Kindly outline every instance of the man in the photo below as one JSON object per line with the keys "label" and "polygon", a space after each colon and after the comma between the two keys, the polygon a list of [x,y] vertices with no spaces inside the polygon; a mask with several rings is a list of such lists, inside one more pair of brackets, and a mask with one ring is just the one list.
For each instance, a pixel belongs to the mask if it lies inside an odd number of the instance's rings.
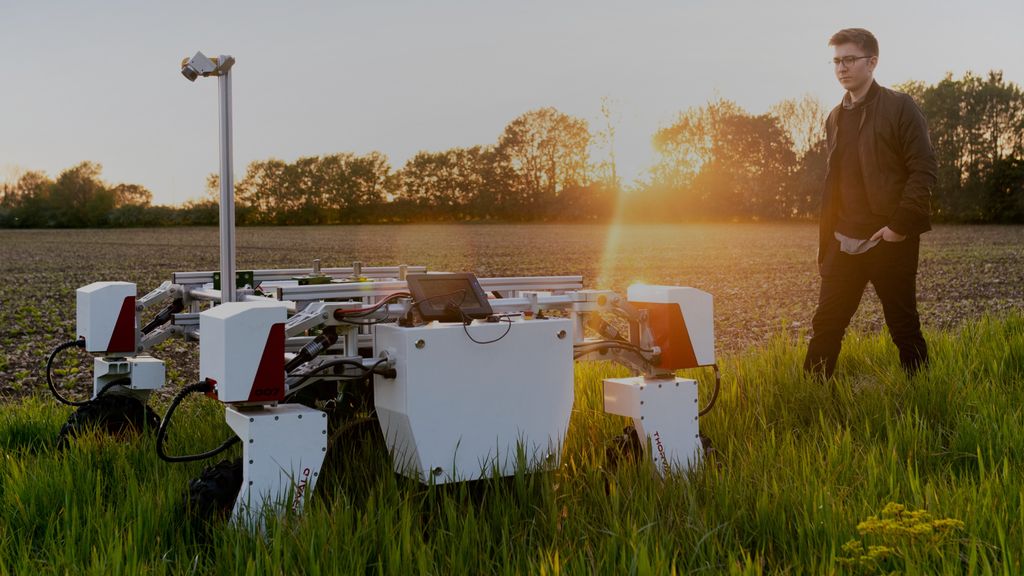
{"label": "man", "polygon": [[872,77],[880,56],[876,38],[868,30],[853,28],[838,31],[828,42],[834,49],[833,67],[838,81],[846,91],[842,103],[829,114],[826,123],[828,156],[821,212],[818,263],[822,281],[818,305],[812,321],[813,332],[803,368],[828,380],[834,372],[844,333],[858,307],[867,282],[872,284],[881,302],[886,323],[899,352],[900,364],[911,375],[929,360],[926,343],[922,335],[916,301],[916,280],[921,234],[929,230],[930,191],[936,180],[937,167],[924,116],[910,96],[879,86]]}

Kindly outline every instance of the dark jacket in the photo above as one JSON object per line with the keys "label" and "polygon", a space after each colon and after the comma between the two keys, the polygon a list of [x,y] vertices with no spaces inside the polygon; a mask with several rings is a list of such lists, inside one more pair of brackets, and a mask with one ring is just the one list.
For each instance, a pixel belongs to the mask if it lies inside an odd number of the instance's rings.
{"label": "dark jacket", "polygon": [[[862,107],[858,147],[865,188],[871,211],[888,219],[888,227],[898,234],[915,236],[930,230],[930,193],[937,180],[937,162],[930,142],[926,120],[919,108],[909,95],[885,88],[874,83]],[[818,262],[820,268],[830,247],[839,243],[834,237],[839,204],[838,176],[835,159],[840,105],[829,114],[826,123],[828,156],[821,211]]]}

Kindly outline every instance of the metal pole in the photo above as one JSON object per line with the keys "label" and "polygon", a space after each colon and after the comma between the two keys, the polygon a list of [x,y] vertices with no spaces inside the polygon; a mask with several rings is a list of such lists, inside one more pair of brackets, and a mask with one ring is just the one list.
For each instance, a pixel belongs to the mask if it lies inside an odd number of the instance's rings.
{"label": "metal pole", "polygon": [[[236,302],[235,276],[235,224],[233,166],[232,117],[231,70],[229,69],[218,77],[220,102],[220,211],[219,215],[220,253],[221,303]],[[225,62],[231,56],[220,55],[219,62]]]}

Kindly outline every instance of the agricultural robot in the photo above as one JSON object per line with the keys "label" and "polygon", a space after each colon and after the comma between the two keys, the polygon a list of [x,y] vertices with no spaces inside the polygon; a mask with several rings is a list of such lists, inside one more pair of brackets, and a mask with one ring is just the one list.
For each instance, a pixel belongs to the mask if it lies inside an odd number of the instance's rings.
{"label": "agricultural robot", "polygon": [[[321,268],[316,260],[310,268],[235,271],[231,159],[230,55],[211,60],[199,53],[181,66],[186,77],[219,76],[221,83],[221,271],[179,272],[141,298],[133,282],[99,281],[76,290],[77,339],[58,345],[47,361],[47,380],[56,398],[77,408],[60,434],[62,446],[87,427],[157,429],[157,456],[173,463],[211,458],[240,442],[241,459],[212,465],[190,484],[190,499],[197,508],[229,510],[236,522],[258,523],[264,514],[300,509],[319,478],[335,428],[358,411],[374,418],[388,448],[394,472],[428,483],[445,484],[548,468],[559,463],[574,401],[574,362],[605,359],[629,367],[635,376],[603,380],[605,412],[631,418],[641,456],[662,476],[697,465],[703,452],[698,420],[713,405],[720,381],[715,359],[712,296],[688,287],[632,285],[625,294],[584,288],[581,276],[478,278],[470,273],[430,272],[419,266]],[[197,392],[221,402],[233,436],[218,447],[200,454],[170,455],[165,446],[179,403]],[[173,337],[199,343],[198,381],[179,390],[161,419],[148,405],[149,395],[165,386],[165,363],[149,354],[153,347]],[[75,403],[63,396],[51,373],[55,360],[63,351],[78,348],[93,356],[91,399]],[[695,380],[675,376],[676,369],[713,367],[716,382],[713,396],[702,410]]]}

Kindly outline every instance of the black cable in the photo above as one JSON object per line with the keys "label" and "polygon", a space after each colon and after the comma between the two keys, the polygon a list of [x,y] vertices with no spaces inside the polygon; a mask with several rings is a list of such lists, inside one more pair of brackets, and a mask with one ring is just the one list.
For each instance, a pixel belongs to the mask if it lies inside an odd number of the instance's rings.
{"label": "black cable", "polygon": [[370,326],[389,323],[393,323],[398,320],[388,315],[381,319],[375,319],[363,321],[359,321],[342,318],[336,319],[340,322],[347,324],[361,326]]}
{"label": "black cable", "polygon": [[506,323],[508,324],[504,333],[500,336],[491,340],[483,341],[476,340],[469,332],[467,327],[471,321],[462,311],[461,308],[457,308],[457,309],[462,317],[462,326],[467,337],[474,343],[483,345],[495,343],[507,336],[511,329],[513,321],[508,315],[503,315],[499,316],[499,319],[503,318]]}
{"label": "black cable", "polygon": [[608,341],[588,342],[574,347],[574,360],[587,354],[613,348],[624,349],[636,353],[646,360],[644,353],[654,352],[652,350],[644,349],[624,341],[617,341],[612,340]]}
{"label": "black cable", "polygon": [[412,298],[412,293],[405,291],[399,291],[401,292],[396,292],[389,295],[372,306],[371,310],[366,311],[361,313],[359,312],[354,313],[355,316],[368,315],[388,303],[406,298]]}
{"label": "black cable", "polygon": [[92,402],[98,399],[102,396],[109,390],[115,386],[120,385],[130,385],[131,381],[130,378],[121,378],[110,382],[104,385],[99,391],[94,398],[88,402]]}
{"label": "black cable", "polygon": [[347,317],[359,318],[363,318],[375,313],[389,302],[394,300],[398,300],[402,298],[411,297],[411,294],[407,292],[397,292],[388,296],[374,305],[366,309],[355,312],[347,312],[344,310],[337,310],[335,313],[335,319],[340,322],[352,325],[363,326],[372,326],[380,324],[391,323],[398,320],[390,316],[390,312],[386,310],[384,318],[366,320],[364,321],[350,319]]}
{"label": "black cable", "polygon": [[161,421],[157,434],[156,447],[158,456],[163,460],[169,462],[191,462],[210,458],[224,451],[241,440],[235,434],[216,448],[203,453],[180,456],[167,455],[164,451],[163,446],[169,424],[176,409],[186,395],[196,392],[208,392],[212,390],[212,386],[209,381],[205,380],[185,387],[174,397]]}
{"label": "black cable", "polygon": [[306,362],[314,358],[337,342],[338,338],[335,327],[329,326],[324,328],[324,331],[314,339],[304,345],[294,357],[286,363],[285,368],[286,373],[293,371]]}
{"label": "black cable", "polygon": [[[343,375],[333,376],[336,378],[356,380],[361,380],[366,378],[372,374],[378,374],[388,378],[395,378],[395,370],[392,368],[382,372],[377,371],[378,367],[388,359],[382,358],[369,368],[368,368],[358,361],[345,359],[335,360],[323,363],[311,371],[300,375],[300,380],[289,386],[291,388],[296,388],[308,380],[326,369],[338,366],[350,366],[358,368],[364,373],[357,377],[347,377]],[[286,395],[289,396],[297,392],[297,390]]]}
{"label": "black cable", "polygon": [[633,349],[639,352],[648,353],[653,353],[654,349],[643,348],[630,342],[623,340],[608,339],[608,340],[587,341],[574,345],[577,347],[589,347],[593,345],[611,345],[621,347],[625,347]]}
{"label": "black cable", "polygon": [[574,360],[578,360],[592,353],[606,350],[609,348],[620,348],[626,352],[635,354],[641,362],[649,362],[648,358],[635,350],[630,348],[612,346],[604,348],[596,349],[580,352],[576,352],[573,357]]}
{"label": "black cable", "polygon": [[74,347],[85,348],[85,339],[78,339],[65,342],[57,346],[51,353],[47,360],[45,373],[47,383],[52,394],[57,400],[66,405],[78,407],[84,406],[90,403],[92,399],[81,401],[70,400],[62,395],[58,390],[52,379],[52,368],[53,362],[57,355],[63,351]]}
{"label": "black cable", "polygon": [[698,417],[702,417],[711,410],[715,403],[719,394],[721,379],[720,372],[717,363],[712,365],[715,376],[715,387],[713,391],[712,397],[707,405],[698,412]]}
{"label": "black cable", "polygon": [[184,310],[184,305],[183,300],[179,298],[174,300],[164,308],[148,323],[141,329],[141,334],[146,335],[167,322],[172,318],[174,314],[178,313]]}
{"label": "black cable", "polygon": [[87,400],[79,401],[70,400],[60,394],[52,380],[52,363],[58,353],[72,347],[85,347],[85,339],[71,340],[60,345],[53,351],[48,359],[46,370],[46,377],[49,388],[54,397],[60,402],[73,407],[83,407],[96,401],[111,389],[116,386],[129,386],[131,383],[131,379],[127,377],[114,380],[105,384],[94,397]]}
{"label": "black cable", "polygon": [[358,311],[349,312],[343,309],[337,310],[335,313],[336,317],[339,315],[357,317],[364,317],[374,313],[387,303],[391,301],[403,298],[411,297],[411,294],[407,292],[397,292],[389,295],[380,301],[366,309]]}

